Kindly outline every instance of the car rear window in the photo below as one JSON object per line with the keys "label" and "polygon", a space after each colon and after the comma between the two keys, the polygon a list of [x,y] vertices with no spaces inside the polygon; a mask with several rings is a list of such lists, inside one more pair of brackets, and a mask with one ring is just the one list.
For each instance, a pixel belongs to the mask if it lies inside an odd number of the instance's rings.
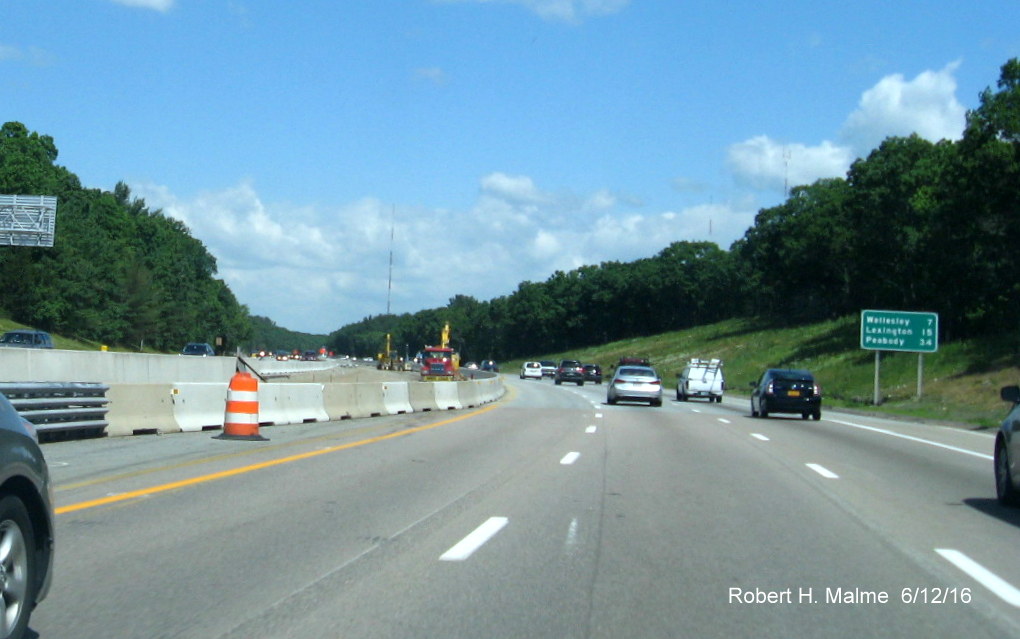
{"label": "car rear window", "polygon": [[656,377],[656,374],[654,370],[648,368],[628,367],[620,368],[619,375],[623,376],[642,377]]}

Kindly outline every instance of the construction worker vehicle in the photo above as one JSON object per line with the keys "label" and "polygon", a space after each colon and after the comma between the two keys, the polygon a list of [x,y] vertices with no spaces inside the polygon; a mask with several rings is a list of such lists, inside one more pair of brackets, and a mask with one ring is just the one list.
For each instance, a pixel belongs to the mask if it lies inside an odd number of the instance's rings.
{"label": "construction worker vehicle", "polygon": [[459,367],[459,354],[449,346],[450,327],[447,322],[442,332],[440,346],[426,346],[422,352],[421,375],[422,381],[455,381],[460,378]]}

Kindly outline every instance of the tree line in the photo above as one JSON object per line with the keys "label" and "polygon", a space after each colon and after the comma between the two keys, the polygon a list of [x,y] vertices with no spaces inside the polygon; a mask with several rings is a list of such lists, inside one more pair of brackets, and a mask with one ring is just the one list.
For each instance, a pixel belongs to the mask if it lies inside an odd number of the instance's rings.
{"label": "tree line", "polygon": [[[930,142],[916,136],[887,138],[875,151],[853,163],[845,177],[825,179],[794,188],[783,203],[759,211],[752,226],[727,251],[710,242],[674,242],[654,256],[630,262],[605,262],[551,275],[545,282],[521,282],[513,293],[485,301],[457,294],[446,306],[410,314],[373,316],[338,329],[327,340],[332,351],[371,356],[381,352],[390,333],[395,356],[412,355],[424,345],[437,343],[444,324],[451,324],[453,344],[466,358],[504,360],[666,332],[735,317],[755,316],[786,324],[844,316],[866,308],[938,311],[943,341],[990,332],[1017,331],[1020,296],[1020,255],[1013,240],[1020,212],[1020,61],[1013,59],[1002,66],[997,88],[982,91],[979,107],[969,112],[961,140]],[[251,315],[216,274],[216,260],[181,222],[149,208],[121,182],[111,192],[83,188],[75,174],[56,164],[57,150],[52,137],[31,132],[21,123],[9,122],[0,127],[0,194],[57,195],[59,204],[57,232],[53,248],[0,247],[0,314],[34,327],[101,343],[171,352],[188,342],[225,338],[227,348],[293,348],[261,341],[319,337],[294,333]]]}
{"label": "tree line", "polygon": [[0,312],[18,322],[74,338],[106,344],[168,352],[179,350],[186,342],[225,339],[226,344],[238,344],[252,335],[249,314],[222,280],[216,278],[216,260],[180,221],[148,209],[142,199],[132,198],[128,186],[119,182],[112,192],[83,188],[75,174],[56,163],[58,152],[52,137],[31,132],[20,122],[7,122],[0,129],[0,194],[55,195],[59,199],[56,231],[53,247],[0,247]]}
{"label": "tree line", "polygon": [[859,313],[863,308],[939,312],[942,341],[981,334],[1015,331],[1020,327],[1020,256],[1016,239],[1020,224],[1020,62],[1014,58],[1002,66],[997,88],[982,91],[979,107],[969,112],[961,140],[929,142],[916,135],[887,138],[875,151],[853,163],[845,177],[825,179],[794,188],[783,204],[760,210],[752,227],[726,251],[709,242],[676,242],[653,257],[627,263],[609,262],[553,274],[546,282],[522,282],[512,294],[487,301],[456,295],[446,307],[411,314],[375,316],[341,328],[330,337],[333,347],[342,352],[377,353],[389,332],[399,355],[403,344],[412,352],[424,344],[437,342],[443,323],[451,322],[454,344],[469,359],[526,357],[684,328],[735,317],[754,316],[778,323],[795,324]]}

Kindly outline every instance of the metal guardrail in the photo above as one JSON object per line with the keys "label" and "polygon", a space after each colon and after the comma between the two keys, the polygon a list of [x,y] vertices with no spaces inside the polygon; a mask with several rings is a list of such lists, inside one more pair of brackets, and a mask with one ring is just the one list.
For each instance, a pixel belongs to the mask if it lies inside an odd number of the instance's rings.
{"label": "metal guardrail", "polygon": [[108,425],[106,418],[109,401],[106,396],[109,386],[101,383],[73,382],[0,382],[0,390],[10,401],[20,415],[36,426],[42,440],[60,439],[71,434],[78,436],[84,435],[103,436]]}

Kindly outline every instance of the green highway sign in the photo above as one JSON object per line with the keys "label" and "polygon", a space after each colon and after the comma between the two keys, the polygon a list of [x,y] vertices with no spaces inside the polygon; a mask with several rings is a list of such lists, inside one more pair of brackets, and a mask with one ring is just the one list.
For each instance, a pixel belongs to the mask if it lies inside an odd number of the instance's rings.
{"label": "green highway sign", "polygon": [[938,313],[873,310],[862,310],[861,315],[860,333],[862,349],[885,351],[897,351],[927,353],[935,353],[938,348]]}

